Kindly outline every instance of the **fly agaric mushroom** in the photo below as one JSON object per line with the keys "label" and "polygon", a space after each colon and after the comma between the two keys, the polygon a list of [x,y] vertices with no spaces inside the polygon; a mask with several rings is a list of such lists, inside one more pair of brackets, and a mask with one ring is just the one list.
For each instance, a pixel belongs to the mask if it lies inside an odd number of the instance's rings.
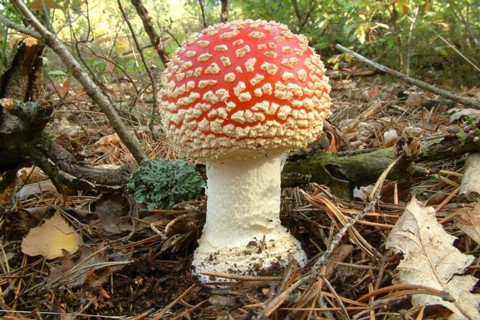
{"label": "fly agaric mushroom", "polygon": [[292,149],[304,147],[317,139],[323,128],[323,121],[330,113],[330,89],[323,64],[303,35],[295,35],[283,24],[258,20],[239,20],[211,26],[194,35],[181,47],[174,52],[163,74],[162,82],[161,115],[166,134],[178,152],[194,160],[206,162],[207,176],[207,212],[206,223],[193,260],[194,271],[202,281],[212,280],[202,272],[212,272],[242,275],[255,275],[270,268],[287,266],[289,256],[293,256],[302,266],[306,263],[307,258],[298,241],[280,224],[281,172],[286,153]]}

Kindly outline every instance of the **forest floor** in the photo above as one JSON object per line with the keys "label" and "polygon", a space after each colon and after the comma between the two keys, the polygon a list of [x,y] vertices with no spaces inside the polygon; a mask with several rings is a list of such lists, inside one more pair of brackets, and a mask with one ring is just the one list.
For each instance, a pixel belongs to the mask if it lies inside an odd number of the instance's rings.
{"label": "forest floor", "polygon": [[[190,265],[205,213],[205,199],[177,206],[169,210],[141,210],[134,214],[130,211],[129,198],[123,194],[75,193],[67,190],[65,195],[60,195],[40,171],[34,168],[23,169],[16,185],[0,196],[0,317],[6,319],[353,319],[447,319],[454,308],[462,309],[462,303],[450,302],[455,307],[441,307],[430,301],[415,304],[414,294],[448,300],[448,290],[398,282],[399,266],[403,256],[385,245],[392,229],[413,197],[436,210],[436,219],[447,233],[458,238],[453,244],[463,254],[474,255],[473,264],[454,273],[464,276],[478,276],[480,250],[475,238],[461,224],[469,210],[475,212],[474,205],[457,194],[464,170],[464,157],[419,164],[432,174],[403,181],[386,181],[382,188],[380,201],[340,239],[336,236],[343,225],[368,205],[371,185],[357,190],[355,200],[347,201],[336,198],[323,186],[312,184],[298,188],[284,188],[282,195],[282,222],[301,242],[311,261],[301,270],[293,264],[280,277],[261,277],[237,278],[222,287],[204,286],[192,275]],[[392,144],[408,126],[418,129],[422,138],[448,132],[448,127],[464,120],[455,116],[465,108],[382,75],[355,78],[350,71],[332,77],[333,114],[330,120],[346,137],[350,149],[375,148]],[[69,88],[67,95],[59,101],[47,130],[80,158],[95,166],[120,165],[133,160],[100,112],[76,84],[62,83]],[[149,156],[170,159],[175,157],[171,147],[162,137],[157,123],[150,132],[149,123],[152,105],[148,89],[136,100],[134,109],[128,104],[136,98],[134,88],[125,82],[111,83],[107,88],[128,124],[136,132]],[[30,257],[22,253],[22,238],[54,212],[60,212],[83,237],[83,245],[77,253],[50,260],[40,256]],[[456,93],[480,99],[480,88],[470,88]],[[318,263],[324,251],[333,245],[333,250],[323,265]],[[470,223],[477,235],[479,224]],[[444,253],[439,249],[435,255],[440,256]]]}

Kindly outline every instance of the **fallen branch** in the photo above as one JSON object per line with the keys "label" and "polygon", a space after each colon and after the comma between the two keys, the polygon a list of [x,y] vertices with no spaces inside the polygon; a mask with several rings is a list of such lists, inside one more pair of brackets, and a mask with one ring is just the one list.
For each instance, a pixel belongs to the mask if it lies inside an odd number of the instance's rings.
{"label": "fallen branch", "polygon": [[337,49],[354,57],[368,65],[388,74],[396,77],[408,83],[416,86],[422,89],[439,95],[443,97],[464,105],[466,105],[480,110],[480,101],[470,99],[459,96],[445,90],[438,88],[419,80],[410,77],[402,73],[397,71],[375,62],[339,44],[335,44]]}
{"label": "fallen branch", "polygon": [[[352,197],[353,188],[369,185],[375,182],[380,175],[397,156],[398,152],[397,146],[368,150],[343,156],[322,150],[318,150],[304,155],[293,154],[287,161],[282,172],[282,187],[292,187],[314,182],[328,186],[334,194],[341,198],[347,199]],[[416,166],[416,162],[431,161],[459,157],[465,154],[480,151],[480,145],[471,139],[466,139],[459,128],[457,134],[441,135],[421,140],[416,154],[411,157],[401,159],[389,173],[389,179],[397,181],[404,181],[413,176],[429,174],[426,170]]]}

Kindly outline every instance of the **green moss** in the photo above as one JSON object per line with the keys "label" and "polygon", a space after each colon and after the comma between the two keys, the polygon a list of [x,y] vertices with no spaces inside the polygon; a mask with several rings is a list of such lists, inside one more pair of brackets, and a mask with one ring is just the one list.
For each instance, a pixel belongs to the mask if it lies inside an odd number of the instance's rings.
{"label": "green moss", "polygon": [[[287,163],[282,173],[282,185],[286,187],[296,186],[314,182],[328,186],[335,195],[348,200],[352,196],[353,188],[373,184],[383,172],[397,156],[395,152],[394,148],[386,148],[363,153],[340,157],[335,154],[323,151],[315,153],[308,158]],[[405,160],[398,162],[394,169],[390,173],[388,178],[395,180],[402,180],[411,176],[413,172],[414,168],[411,161]]]}

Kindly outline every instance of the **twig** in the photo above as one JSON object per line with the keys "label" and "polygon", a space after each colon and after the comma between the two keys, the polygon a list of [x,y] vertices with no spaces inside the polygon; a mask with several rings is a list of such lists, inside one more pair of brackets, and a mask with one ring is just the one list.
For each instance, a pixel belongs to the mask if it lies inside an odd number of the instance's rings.
{"label": "twig", "polygon": [[431,29],[435,34],[453,50],[466,61],[474,68],[479,72],[480,72],[480,67],[478,66],[464,55],[451,43],[434,30],[432,29]]}
{"label": "twig", "polygon": [[[121,0],[117,0],[118,5],[122,15],[131,33],[131,35],[141,59],[142,62],[150,80],[152,88],[153,101],[152,108],[151,119],[149,122],[149,127],[153,133],[154,120],[155,118],[155,110],[157,110],[157,91],[156,82],[147,62],[144,54],[137,37],[134,29],[123,7]],[[159,54],[157,47],[158,46],[154,46]],[[164,60],[161,61],[165,64]],[[145,20],[144,25],[145,27]]]}
{"label": "twig", "polygon": [[410,77],[402,73],[397,71],[375,62],[339,44],[334,45],[337,49],[354,57],[368,65],[388,74],[396,77],[408,83],[416,86],[422,89],[439,95],[445,98],[449,99],[458,103],[472,107],[476,109],[480,109],[480,103],[479,101],[466,98],[453,94],[445,90],[438,88],[419,80]]}
{"label": "twig", "polygon": [[99,105],[103,112],[107,117],[112,127],[138,163],[145,159],[145,154],[136,136],[129,133],[128,129],[117,112],[110,103],[107,97],[99,90],[97,86],[89,77],[78,62],[69,51],[65,45],[59,40],[55,34],[46,29],[30,10],[22,0],[11,0],[15,6],[41,36],[49,47],[59,56],[74,76],[82,85],[85,89],[87,95]]}
{"label": "twig", "polygon": [[209,272],[202,272],[202,275],[221,278],[234,280],[241,281],[278,281],[282,280],[282,277],[274,276],[244,276],[227,274],[223,273]]}
{"label": "twig", "polygon": [[322,274],[320,274],[320,278],[322,279],[322,283],[327,287],[334,296],[335,299],[340,307],[340,311],[342,312],[342,318],[345,319],[350,319],[348,313],[344,304],[336,292],[334,288],[328,280],[326,276]]}
{"label": "twig", "polygon": [[162,319],[165,314],[176,304],[182,299],[186,296],[195,288],[196,288],[196,285],[194,284],[188,288],[179,296],[174,300],[162,309],[157,313],[156,313],[152,319],[153,320],[157,320]]}
{"label": "twig", "polygon": [[22,33],[30,36],[37,39],[41,39],[42,38],[40,34],[35,31],[31,29],[18,24],[11,21],[7,18],[4,15],[0,14],[0,23],[1,23],[7,28],[15,29],[16,30]]}
{"label": "twig", "polygon": [[378,289],[370,292],[357,299],[358,302],[365,302],[371,297],[387,293],[391,291],[408,290],[414,290],[416,294],[425,294],[434,295],[440,297],[445,301],[450,301],[450,303],[453,298],[446,292],[430,287],[421,285],[411,284],[395,284],[389,286]]}
{"label": "twig", "polygon": [[205,29],[208,25],[206,21],[205,8],[203,1],[204,0],[198,0],[198,1],[200,8],[202,20],[203,26]]}

